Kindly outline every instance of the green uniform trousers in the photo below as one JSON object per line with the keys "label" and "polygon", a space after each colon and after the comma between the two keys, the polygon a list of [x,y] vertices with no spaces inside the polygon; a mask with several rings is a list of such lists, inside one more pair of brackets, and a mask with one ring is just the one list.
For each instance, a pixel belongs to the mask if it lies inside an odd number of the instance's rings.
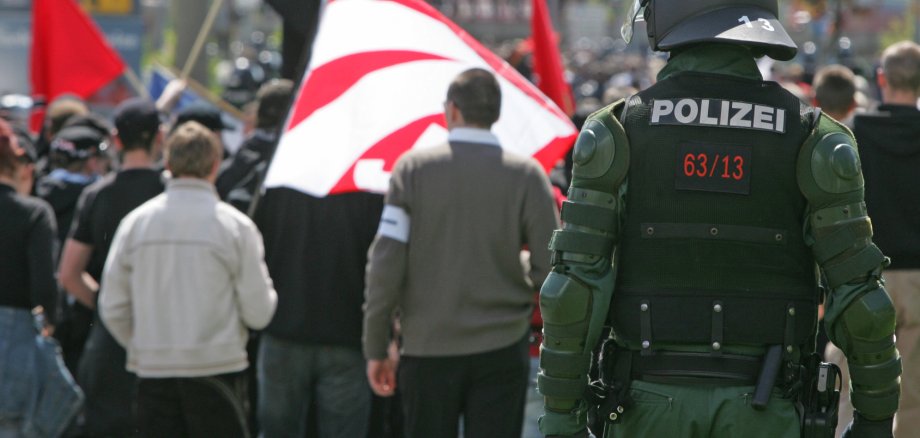
{"label": "green uniform trousers", "polygon": [[782,398],[779,391],[775,390],[765,410],[759,411],[750,406],[754,386],[744,386],[676,385],[637,381],[632,381],[630,391],[634,403],[615,424],[607,424],[604,438],[732,438],[743,437],[796,438],[800,436],[799,418],[793,400]]}

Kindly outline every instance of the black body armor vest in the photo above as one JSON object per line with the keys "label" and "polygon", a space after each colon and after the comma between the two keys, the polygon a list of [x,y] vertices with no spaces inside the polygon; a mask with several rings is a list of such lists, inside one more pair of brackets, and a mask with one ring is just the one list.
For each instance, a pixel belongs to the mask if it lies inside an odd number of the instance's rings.
{"label": "black body armor vest", "polygon": [[686,72],[673,75],[628,100],[621,119],[631,143],[625,218],[617,254],[617,281],[610,312],[610,323],[618,339],[649,352],[659,343],[710,344],[715,351],[725,344],[802,344],[816,333],[817,267],[802,237],[806,202],[796,182],[796,160],[813,120],[812,110],[777,84],[723,75]]}

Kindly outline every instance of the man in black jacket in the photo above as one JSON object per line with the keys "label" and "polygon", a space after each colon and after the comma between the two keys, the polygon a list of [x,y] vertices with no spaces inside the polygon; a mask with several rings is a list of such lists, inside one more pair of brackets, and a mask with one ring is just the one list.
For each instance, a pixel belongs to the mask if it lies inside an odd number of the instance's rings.
{"label": "man in black jacket", "polygon": [[[316,198],[288,188],[274,188],[266,192],[255,211],[254,219],[263,235],[267,264],[278,295],[278,306],[272,321],[261,336],[258,358],[258,417],[264,437],[302,437],[314,432],[322,438],[365,437],[371,403],[371,393],[366,380],[361,345],[364,274],[368,249],[375,234],[383,206],[382,195],[367,193],[352,193]],[[222,198],[243,211],[247,210],[271,151],[278,126],[283,122],[293,85],[288,81],[274,81],[260,89],[257,129],[218,178],[216,186]],[[310,424],[307,419],[315,419],[317,424]],[[308,412],[312,405],[316,413]]]}
{"label": "man in black jacket", "polygon": [[[293,83],[288,79],[271,80],[261,87],[256,95],[256,128],[244,141],[237,152],[222,163],[215,186],[221,199],[248,215],[255,193],[259,188],[261,177],[264,173],[277,140],[278,130],[284,121],[293,90]],[[255,434],[260,426],[258,422],[258,381],[254,365],[247,370],[249,378],[250,424]],[[257,360],[259,348],[259,334],[252,332],[246,350],[254,364]]]}
{"label": "man in black jacket", "polygon": [[257,109],[256,128],[232,158],[224,162],[215,185],[222,200],[226,201],[244,213],[248,212],[253,196],[258,188],[260,177],[264,172],[277,139],[278,129],[284,121],[294,84],[285,78],[271,81],[262,86],[257,95]]}

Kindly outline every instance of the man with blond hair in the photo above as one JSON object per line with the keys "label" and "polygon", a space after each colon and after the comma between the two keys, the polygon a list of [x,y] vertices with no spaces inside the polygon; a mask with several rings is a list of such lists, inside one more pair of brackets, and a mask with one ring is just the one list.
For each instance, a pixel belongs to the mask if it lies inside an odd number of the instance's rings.
{"label": "man with blond hair", "polygon": [[117,231],[106,263],[99,303],[101,318],[117,341],[127,349],[127,368],[139,377],[137,397],[138,428],[142,437],[195,436],[248,437],[245,403],[246,383],[244,371],[249,365],[246,352],[247,328],[260,329],[269,323],[278,300],[264,263],[261,235],[250,219],[219,199],[213,185],[222,153],[220,144],[213,133],[197,122],[188,122],[177,129],[167,141],[166,166],[172,175],[165,193],[147,202],[125,217]]}
{"label": "man with blond hair", "polygon": [[891,258],[891,265],[883,272],[883,278],[896,310],[896,343],[901,355],[903,369],[899,411],[894,420],[894,437],[899,438],[915,436],[920,427],[920,203],[920,187],[915,182],[915,175],[920,163],[920,113],[917,104],[920,93],[920,45],[908,40],[893,44],[884,50],[877,76],[883,102],[876,113],[856,116],[854,133],[859,145],[865,181],[865,199],[875,233],[874,238],[881,250]]}

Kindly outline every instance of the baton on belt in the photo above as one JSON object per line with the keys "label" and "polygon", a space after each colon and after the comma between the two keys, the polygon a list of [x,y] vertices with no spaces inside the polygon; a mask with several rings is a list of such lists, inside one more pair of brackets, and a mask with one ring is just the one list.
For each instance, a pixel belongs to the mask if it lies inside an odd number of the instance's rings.
{"label": "baton on belt", "polygon": [[764,357],[764,361],[760,372],[754,392],[751,404],[755,410],[763,410],[767,407],[781,362],[782,354],[782,345],[774,345],[769,347]]}

